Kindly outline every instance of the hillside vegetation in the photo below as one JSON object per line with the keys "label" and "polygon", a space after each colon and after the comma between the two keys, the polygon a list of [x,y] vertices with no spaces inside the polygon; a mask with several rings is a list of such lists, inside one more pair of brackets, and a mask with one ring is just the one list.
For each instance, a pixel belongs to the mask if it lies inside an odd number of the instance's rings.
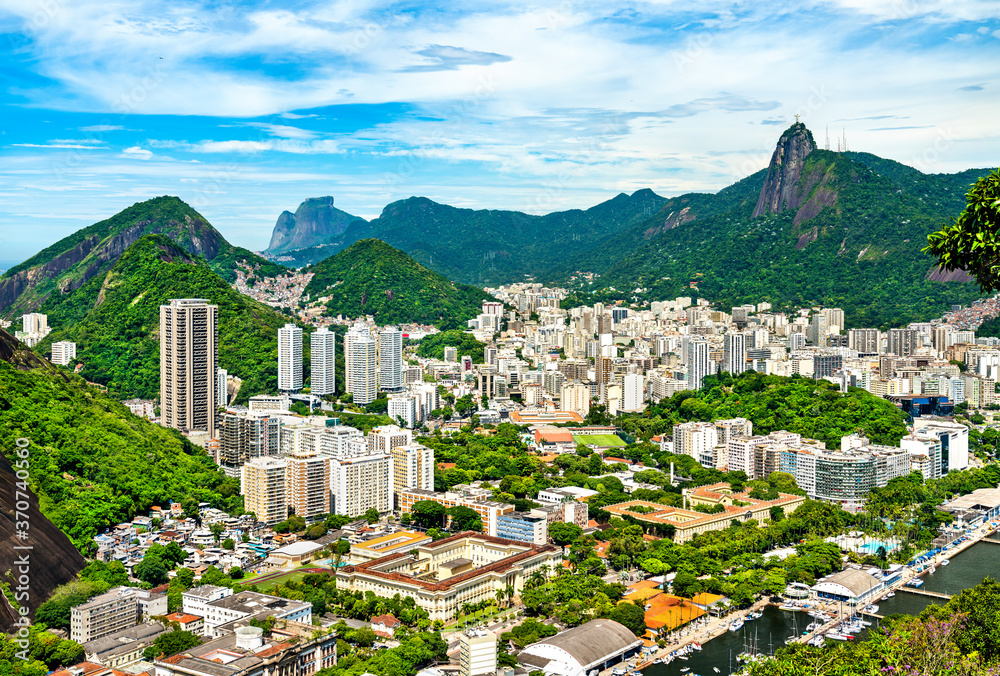
{"label": "hillside vegetation", "polygon": [[[594,289],[649,289],[640,296],[652,300],[696,293],[726,306],[766,301],[780,307],[822,304],[843,308],[849,326],[889,327],[940,316],[952,304],[966,304],[982,294],[960,274],[951,276],[947,282],[931,279],[937,261],[921,252],[928,234],[962,210],[965,189],[986,170],[973,170],[953,175],[925,175],[908,167],[867,154],[813,150],[806,158],[796,189],[803,197],[802,207],[751,218],[764,175],[749,178],[741,190],[722,191],[711,201],[699,196],[676,197],[652,219],[620,237],[620,256],[607,267]],[[689,208],[682,223],[677,223],[677,209]],[[588,294],[577,294],[571,302],[587,301]],[[590,258],[598,272],[600,260]]]}
{"label": "hillside vegetation", "polygon": [[484,285],[523,280],[525,275],[537,275],[545,279],[564,278],[574,272],[572,255],[599,249],[618,234],[649,217],[661,207],[666,199],[645,188],[630,195],[622,194],[586,210],[575,209],[538,216],[517,211],[463,209],[435,202],[425,197],[413,197],[386,205],[378,219],[350,224],[341,236],[325,246],[290,253],[306,258],[311,254],[330,253],[364,239],[377,238],[403,251],[423,265],[452,279],[471,284]]}
{"label": "hillside vegetation", "polygon": [[[73,375],[47,364],[20,369],[5,359],[0,359],[0,439],[30,439],[30,486],[39,497],[39,509],[83,551],[92,554],[92,539],[101,529],[146,512],[152,506],[179,500],[189,512],[197,512],[197,502],[206,501],[220,508],[241,513],[242,505],[238,480],[226,477],[202,449],[194,446],[176,431],[168,430],[136,416],[115,399]],[[16,460],[14,444],[4,444],[3,452],[9,460]]]}
{"label": "hillside vegetation", "polygon": [[[50,298],[41,309],[48,314],[53,331],[35,350],[48,355],[52,341],[69,340],[77,342],[77,358],[84,366],[81,373],[87,380],[106,386],[112,396],[123,399],[134,397],[154,399],[159,397],[159,306],[179,298],[202,298],[219,307],[219,365],[242,380],[240,400],[252,394],[277,392],[277,330],[292,318],[237,292],[199,259],[191,255],[163,235],[147,235],[131,246],[110,271],[69,294]],[[309,345],[306,337],[304,347],[307,365]]]}
{"label": "hillside vegetation", "polygon": [[444,347],[457,347],[457,358],[467,355],[472,358],[473,363],[484,363],[486,344],[476,339],[473,334],[457,330],[450,330],[427,336],[421,340],[416,353],[422,357],[444,360]]}
{"label": "hillside vegetation", "polygon": [[402,252],[379,240],[371,239],[357,242],[339,253],[307,269],[315,274],[305,290],[313,299],[327,297],[325,315],[341,315],[351,318],[372,315],[378,324],[411,323],[432,324],[444,328],[465,327],[465,322],[481,312],[482,302],[492,298],[479,288],[456,283],[424,267]]}

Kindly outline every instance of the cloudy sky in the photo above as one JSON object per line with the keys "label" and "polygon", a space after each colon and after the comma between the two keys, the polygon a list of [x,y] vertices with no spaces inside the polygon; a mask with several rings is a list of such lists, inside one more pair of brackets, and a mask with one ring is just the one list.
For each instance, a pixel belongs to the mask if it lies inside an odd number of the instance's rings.
{"label": "cloudy sky", "polygon": [[391,201],[418,194],[458,206],[545,211],[590,206],[622,192],[648,187],[663,195],[716,190],[765,166],[779,133],[799,114],[820,141],[845,134],[851,150],[866,150],[934,173],[1000,165],[1000,4],[994,0],[785,0],[727,3],[710,0],[635,2],[379,2],[206,2],[135,0],[0,0],[0,244],[0,265],[27,257],[63,236],[148,197],[173,193],[193,205],[234,243],[256,249],[265,247],[277,215],[309,196],[334,195],[338,207],[370,219]]}

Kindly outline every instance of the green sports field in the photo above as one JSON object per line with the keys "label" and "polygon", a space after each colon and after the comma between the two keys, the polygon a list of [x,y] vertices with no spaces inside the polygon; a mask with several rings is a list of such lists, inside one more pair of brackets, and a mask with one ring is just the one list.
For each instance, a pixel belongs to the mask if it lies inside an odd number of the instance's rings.
{"label": "green sports field", "polygon": [[573,438],[575,443],[584,445],[595,444],[600,446],[617,447],[623,447],[628,445],[616,435],[574,435]]}

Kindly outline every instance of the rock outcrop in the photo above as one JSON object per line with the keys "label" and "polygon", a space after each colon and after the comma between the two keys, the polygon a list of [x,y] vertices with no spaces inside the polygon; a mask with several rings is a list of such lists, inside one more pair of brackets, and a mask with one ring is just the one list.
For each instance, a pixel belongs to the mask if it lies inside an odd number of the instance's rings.
{"label": "rock outcrop", "polygon": [[812,134],[803,123],[795,123],[784,132],[778,142],[770,162],[766,178],[753,213],[753,218],[770,213],[778,213],[788,209],[798,209],[807,195],[796,189],[806,158],[816,147]]}
{"label": "rock outcrop", "polygon": [[301,203],[294,214],[288,211],[282,212],[277,219],[267,251],[272,254],[311,247],[328,243],[334,238],[344,232],[351,223],[364,220],[334,207],[334,199],[331,195],[323,197],[310,198]]}

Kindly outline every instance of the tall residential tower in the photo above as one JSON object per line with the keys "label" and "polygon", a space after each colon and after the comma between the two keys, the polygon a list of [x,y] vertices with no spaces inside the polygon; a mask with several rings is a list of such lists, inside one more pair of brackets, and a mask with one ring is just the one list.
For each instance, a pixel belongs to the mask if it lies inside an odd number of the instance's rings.
{"label": "tall residential tower", "polygon": [[218,307],[207,303],[205,299],[174,299],[167,305],[160,306],[160,398],[163,425],[187,432],[198,431],[207,432],[210,438],[216,437],[216,420],[218,388],[216,383],[218,366]]}

